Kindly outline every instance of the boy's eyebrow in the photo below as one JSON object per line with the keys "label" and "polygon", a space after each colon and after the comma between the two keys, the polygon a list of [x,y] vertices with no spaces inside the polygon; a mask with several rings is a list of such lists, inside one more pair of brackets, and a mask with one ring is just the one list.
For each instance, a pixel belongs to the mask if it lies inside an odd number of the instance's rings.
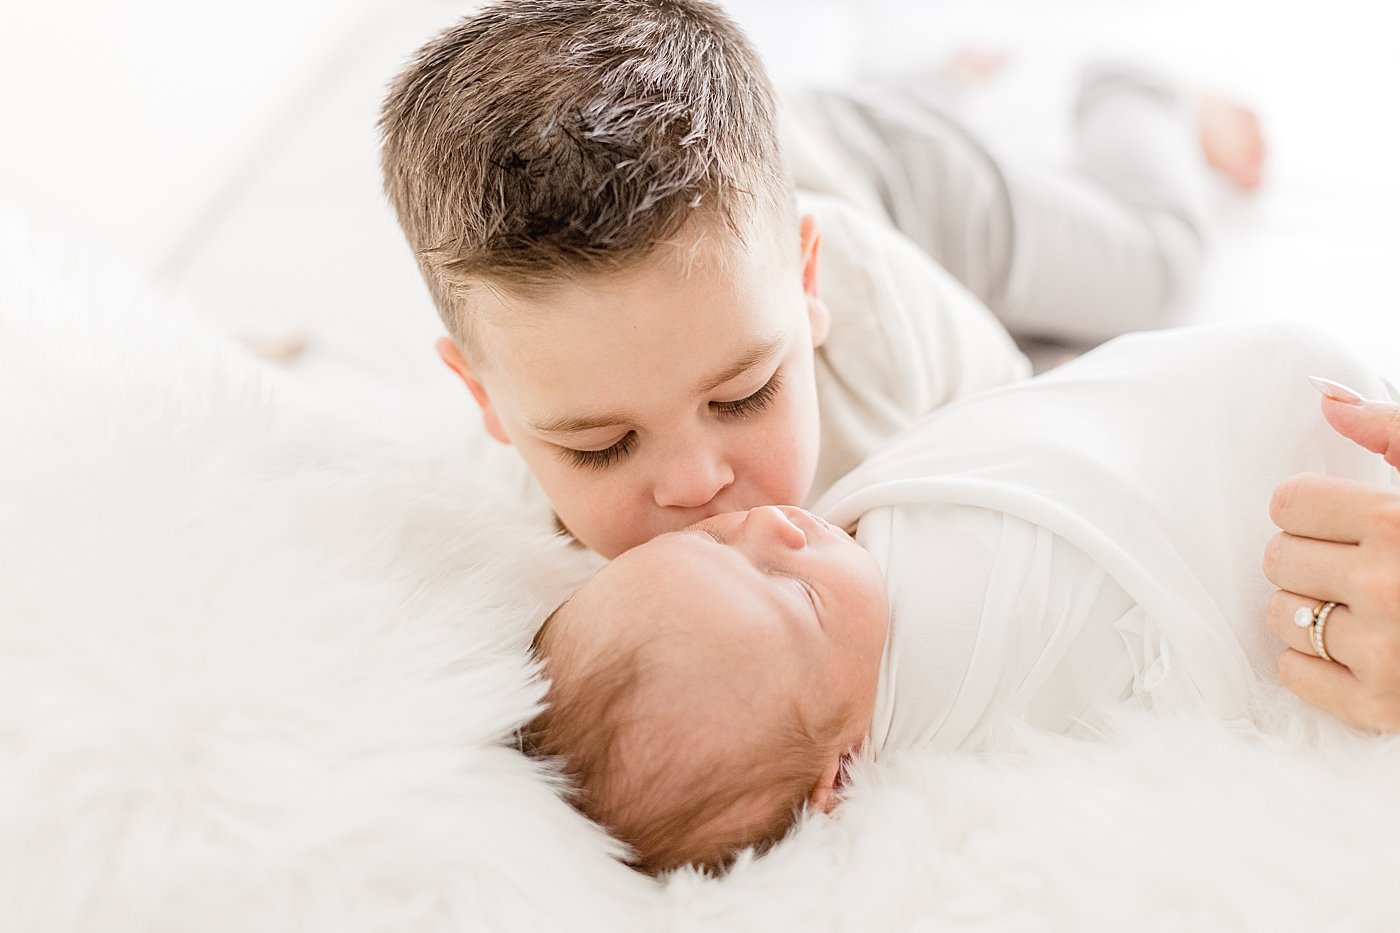
{"label": "boy's eyebrow", "polygon": [[[786,343],[786,334],[778,334],[747,350],[730,366],[713,377],[705,380],[697,387],[696,394],[704,394],[733,379],[776,354]],[[631,418],[624,413],[614,411],[586,416],[562,416],[541,421],[531,421],[530,426],[536,432],[548,434],[569,434],[626,423]]]}
{"label": "boy's eyebrow", "polygon": [[593,416],[564,416],[537,422],[532,421],[530,425],[532,429],[540,433],[555,434],[575,433],[624,423],[629,420],[628,416],[619,412],[608,412]]}
{"label": "boy's eyebrow", "polygon": [[732,365],[712,378],[704,381],[697,389],[697,394],[707,393],[742,374],[756,365],[770,358],[781,349],[786,341],[786,334],[779,334],[766,340],[742,354]]}

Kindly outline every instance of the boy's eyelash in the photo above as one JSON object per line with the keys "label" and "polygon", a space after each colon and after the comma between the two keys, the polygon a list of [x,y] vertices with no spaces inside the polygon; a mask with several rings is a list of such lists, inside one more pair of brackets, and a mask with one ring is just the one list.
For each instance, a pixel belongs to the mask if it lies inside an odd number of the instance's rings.
{"label": "boy's eyelash", "polygon": [[[573,466],[598,471],[604,470],[620,461],[630,453],[637,441],[636,431],[630,431],[617,442],[602,450],[582,450],[564,447],[559,447],[560,455]],[[766,384],[748,397],[730,402],[712,402],[711,406],[721,417],[742,418],[756,414],[767,408],[782,387],[781,373],[776,371]]]}
{"label": "boy's eyelash", "polygon": [[603,470],[613,465],[630,453],[636,442],[636,431],[630,431],[609,448],[598,450],[581,450],[564,447],[559,448],[562,456],[573,465],[577,467],[596,470]]}
{"label": "boy's eyelash", "polygon": [[776,371],[765,385],[748,397],[730,402],[712,402],[711,406],[720,416],[741,418],[762,412],[770,403],[782,387],[781,371]]}

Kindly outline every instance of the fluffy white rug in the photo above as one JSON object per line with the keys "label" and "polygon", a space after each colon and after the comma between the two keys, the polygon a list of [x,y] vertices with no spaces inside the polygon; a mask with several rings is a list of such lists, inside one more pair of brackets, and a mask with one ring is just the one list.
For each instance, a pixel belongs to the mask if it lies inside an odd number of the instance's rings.
{"label": "fluffy white rug", "polygon": [[1211,722],[1118,717],[1092,742],[1009,731],[993,753],[913,756],[863,767],[834,818],[812,818],[772,853],[717,880],[683,872],[657,885],[616,865],[609,841],[564,805],[549,774],[505,745],[542,696],[522,652],[532,624],[593,565],[589,557],[495,514],[503,497],[488,477],[453,452],[410,448],[310,414],[303,402],[176,306],[118,274],[58,260],[0,217],[0,860],[0,930],[107,931],[673,930],[1386,929],[1400,922],[1400,742],[1350,734],[1276,696],[1266,704],[1260,735],[1236,735]]}
{"label": "fluffy white rug", "polygon": [[0,927],[7,931],[236,930],[338,931],[467,929],[473,926],[616,929],[650,890],[607,857],[607,841],[566,807],[537,768],[501,742],[535,707],[542,692],[523,662],[529,627],[591,560],[487,514],[492,489],[444,458],[420,455],[286,409],[259,367],[111,270],[89,273],[53,262],[11,225],[0,230],[0,682]]}

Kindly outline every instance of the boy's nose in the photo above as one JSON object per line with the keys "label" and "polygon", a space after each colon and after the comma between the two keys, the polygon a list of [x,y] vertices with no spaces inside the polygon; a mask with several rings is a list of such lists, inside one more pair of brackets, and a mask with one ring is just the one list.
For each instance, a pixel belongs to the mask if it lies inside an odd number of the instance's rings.
{"label": "boy's nose", "polygon": [[734,482],[734,475],[726,460],[711,451],[697,450],[671,458],[660,466],[660,476],[654,485],[653,498],[657,505],[666,508],[697,509],[709,504],[721,491]]}
{"label": "boy's nose", "polygon": [[776,506],[761,506],[749,510],[745,517],[743,529],[747,536],[751,536],[761,543],[775,541],[786,547],[796,550],[805,547],[807,543],[806,533],[792,521],[782,509]]}

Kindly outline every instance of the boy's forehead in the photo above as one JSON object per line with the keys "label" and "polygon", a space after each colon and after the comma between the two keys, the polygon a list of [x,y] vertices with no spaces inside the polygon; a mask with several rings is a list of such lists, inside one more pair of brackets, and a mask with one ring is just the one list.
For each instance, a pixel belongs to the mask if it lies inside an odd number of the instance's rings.
{"label": "boy's forehead", "polygon": [[534,419],[576,416],[601,417],[611,398],[620,405],[636,400],[641,388],[665,387],[667,391],[703,394],[774,358],[786,348],[804,307],[798,271],[787,275],[752,255],[724,265],[684,270],[660,265],[567,283],[547,293],[524,296],[500,294],[489,296],[493,306],[480,319],[478,347],[483,372],[490,372],[498,386],[506,382],[526,408],[550,410],[521,412]]}
{"label": "boy's forehead", "polygon": [[692,222],[671,239],[612,269],[561,274],[554,280],[527,285],[499,282],[483,283],[486,287],[474,290],[472,320],[500,342],[512,343],[519,334],[554,327],[561,316],[577,317],[579,311],[599,309],[642,310],[649,306],[664,309],[666,299],[682,293],[689,297],[712,296],[716,302],[731,303],[736,293],[751,292],[778,279],[800,280],[799,250],[791,232],[774,230],[775,222],[755,218],[742,231],[714,230],[712,224]]}

